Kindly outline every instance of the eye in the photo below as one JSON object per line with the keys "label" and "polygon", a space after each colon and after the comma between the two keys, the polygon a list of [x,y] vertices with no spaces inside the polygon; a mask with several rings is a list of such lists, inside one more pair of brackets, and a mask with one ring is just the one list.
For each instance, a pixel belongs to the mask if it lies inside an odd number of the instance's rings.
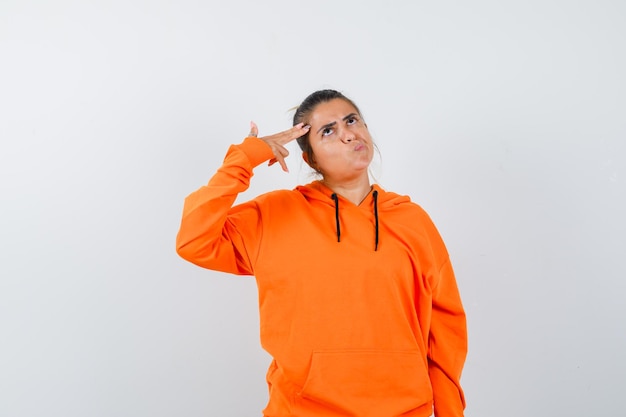
{"label": "eye", "polygon": [[334,132],[334,130],[330,127],[326,127],[328,128],[324,128],[321,133],[322,133],[322,136],[328,136]]}
{"label": "eye", "polygon": [[358,121],[359,120],[355,117],[350,117],[352,118],[347,119],[347,125],[352,125],[357,123]]}

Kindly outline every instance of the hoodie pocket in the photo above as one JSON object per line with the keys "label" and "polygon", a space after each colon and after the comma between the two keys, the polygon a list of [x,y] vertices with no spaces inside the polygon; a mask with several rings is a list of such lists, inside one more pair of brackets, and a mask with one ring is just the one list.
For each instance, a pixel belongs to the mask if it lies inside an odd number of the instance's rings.
{"label": "hoodie pocket", "polygon": [[299,397],[305,402],[309,401],[328,407],[345,415],[366,416],[396,416],[432,403],[432,390],[424,360],[417,351],[344,350],[341,351],[319,351],[313,353],[310,371]]}

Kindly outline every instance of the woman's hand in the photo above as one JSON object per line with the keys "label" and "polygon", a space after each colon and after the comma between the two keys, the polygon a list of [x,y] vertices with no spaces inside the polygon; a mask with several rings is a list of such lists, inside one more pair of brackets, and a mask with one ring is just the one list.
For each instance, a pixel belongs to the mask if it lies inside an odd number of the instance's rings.
{"label": "woman's hand", "polygon": [[[300,123],[291,128],[282,132],[272,135],[259,138],[268,144],[272,150],[274,157],[269,162],[269,166],[270,166],[277,162],[281,165],[284,172],[289,172],[286,164],[285,159],[289,154],[288,150],[283,146],[288,143],[306,134],[309,130],[311,126]],[[250,123],[251,127],[249,135],[256,137],[258,134],[258,126],[253,122]]]}

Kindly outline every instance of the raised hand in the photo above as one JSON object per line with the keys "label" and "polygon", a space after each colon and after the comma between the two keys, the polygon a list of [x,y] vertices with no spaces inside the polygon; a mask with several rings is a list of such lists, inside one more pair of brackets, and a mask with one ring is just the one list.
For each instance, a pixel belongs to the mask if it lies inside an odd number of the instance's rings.
{"label": "raised hand", "polygon": [[[277,162],[281,165],[284,172],[289,172],[286,164],[285,159],[289,154],[289,151],[283,146],[309,132],[310,126],[303,123],[299,123],[291,128],[282,132],[268,136],[261,137],[259,138],[268,144],[272,150],[274,157],[270,160],[268,165],[270,166]],[[249,136],[258,136],[258,127],[254,122],[250,122],[250,131]]]}

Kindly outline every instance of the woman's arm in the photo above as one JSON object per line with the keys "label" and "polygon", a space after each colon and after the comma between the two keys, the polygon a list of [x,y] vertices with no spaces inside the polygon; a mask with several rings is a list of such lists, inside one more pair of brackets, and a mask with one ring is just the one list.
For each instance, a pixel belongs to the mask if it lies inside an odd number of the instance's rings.
{"label": "woman's arm", "polygon": [[289,154],[283,145],[294,139],[303,135],[308,129],[301,124],[281,133],[256,139],[257,129],[253,123],[250,134],[242,144],[230,146],[222,165],[206,185],[189,195],[185,200],[181,224],[176,241],[177,252],[183,258],[197,265],[211,269],[238,274],[253,274],[253,266],[260,234],[261,220],[254,200],[232,208],[239,193],[247,190],[255,167],[268,160],[272,163],[277,161],[286,169],[284,158]]}
{"label": "woman's arm", "polygon": [[462,417],[465,406],[464,394],[460,385],[460,379],[467,352],[467,338],[466,319],[452,267],[448,259],[441,268],[438,281],[433,288],[433,307],[429,341],[429,374],[434,396],[435,417]]}
{"label": "woman's arm", "polygon": [[253,137],[247,137],[242,144],[230,146],[222,165],[206,185],[189,195],[185,200],[182,219],[176,242],[177,253],[183,258],[195,264],[206,268],[239,274],[253,274],[245,238],[255,234],[260,223],[254,204],[250,203],[231,208],[238,194],[248,189],[254,167],[270,159],[273,155],[271,149],[260,139]]}

